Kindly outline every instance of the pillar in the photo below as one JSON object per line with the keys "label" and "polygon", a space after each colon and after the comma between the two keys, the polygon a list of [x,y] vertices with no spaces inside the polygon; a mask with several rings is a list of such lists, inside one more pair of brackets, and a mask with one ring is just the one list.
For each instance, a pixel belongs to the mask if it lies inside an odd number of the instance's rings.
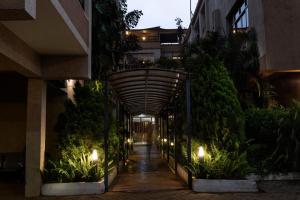
{"label": "pillar", "polygon": [[40,192],[42,183],[41,173],[44,169],[45,140],[46,134],[46,91],[47,89],[45,80],[35,79],[28,79],[27,108],[27,119],[26,142],[26,167],[25,176],[26,180],[25,187],[25,197],[33,197],[40,196]]}
{"label": "pillar", "polygon": [[[190,166],[191,163],[191,150],[192,136],[191,117],[191,88],[190,75],[189,73],[186,82],[186,124],[187,142],[187,161]],[[188,170],[188,185],[189,189],[192,189],[192,174],[191,170]]]}
{"label": "pillar", "polygon": [[167,140],[167,161],[169,164],[170,150],[170,139],[169,124],[169,111],[167,111],[166,116],[166,130],[167,138],[166,136]]}

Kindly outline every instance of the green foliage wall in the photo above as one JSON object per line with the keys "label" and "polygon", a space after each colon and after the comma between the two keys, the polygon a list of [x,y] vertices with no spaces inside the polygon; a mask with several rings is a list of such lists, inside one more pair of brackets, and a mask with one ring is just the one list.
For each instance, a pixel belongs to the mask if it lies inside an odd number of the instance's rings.
{"label": "green foliage wall", "polygon": [[62,138],[68,135],[74,134],[91,135],[96,135],[100,138],[102,138],[103,126],[103,112],[104,114],[102,88],[101,83],[92,81],[82,85],[77,82],[74,89],[74,102],[69,99],[65,103],[65,112],[59,116],[58,123],[56,128]]}
{"label": "green foliage wall", "polygon": [[299,130],[300,119],[299,115],[300,111],[300,104],[296,101],[291,108],[255,109],[246,112],[246,135],[251,145],[248,150],[249,160],[252,165],[256,168],[258,173],[280,172],[295,171],[300,171],[300,128]]}
{"label": "green foliage wall", "polygon": [[192,112],[194,137],[208,143],[215,143],[219,148],[231,151],[239,150],[240,143],[244,141],[244,115],[237,96],[237,92],[231,79],[225,67],[221,62],[206,55],[201,55],[196,58],[188,61],[192,71],[191,93],[192,95]]}

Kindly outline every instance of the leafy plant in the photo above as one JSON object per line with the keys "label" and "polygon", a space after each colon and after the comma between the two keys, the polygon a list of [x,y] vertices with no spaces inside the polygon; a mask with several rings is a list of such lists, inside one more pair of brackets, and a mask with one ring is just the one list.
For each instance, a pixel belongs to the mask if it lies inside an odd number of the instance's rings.
{"label": "leafy plant", "polygon": [[136,50],[139,46],[137,44],[137,39],[133,37],[124,37],[124,33],[128,30],[135,27],[143,13],[138,10],[134,10],[127,13],[127,1],[125,0],[116,1],[108,0],[93,0],[93,57],[92,55],[93,61],[93,79],[102,80],[105,76],[108,71],[113,69],[113,67],[117,66],[119,62],[123,57],[125,52],[130,51]]}
{"label": "leafy plant", "polygon": [[104,118],[103,117],[103,103],[102,84],[98,81],[91,81],[81,85],[78,81],[76,84],[74,90],[74,101],[68,99],[65,103],[65,112],[60,114],[56,128],[57,132],[59,132],[62,139],[64,139],[65,136],[76,133],[80,133],[90,135],[95,135],[102,136]]}
{"label": "leafy plant", "polygon": [[191,92],[192,98],[192,103],[193,107],[192,112],[194,138],[199,139],[208,144],[213,143],[228,151],[232,151],[239,150],[239,144],[245,139],[244,134],[244,115],[237,97],[237,92],[229,75],[223,64],[219,61],[206,55],[200,55],[195,58],[188,60],[187,65],[191,66],[192,72]]}
{"label": "leafy plant", "polygon": [[[59,158],[52,160],[50,159],[47,163],[46,168],[43,173],[44,181],[49,182],[92,182],[99,181],[103,177],[104,173],[103,167],[104,161],[104,155],[101,142],[93,137],[80,135],[81,134],[75,134],[67,136],[67,137],[59,148],[60,152]],[[98,160],[94,161],[92,160],[91,155],[94,148],[98,153]],[[113,164],[111,160],[110,165]]]}
{"label": "leafy plant", "polygon": [[206,153],[204,158],[205,159],[201,161],[196,153],[192,154],[193,161],[191,165],[188,166],[188,168],[193,174],[196,178],[211,179],[242,179],[249,173],[250,169],[247,160],[247,156],[246,152],[242,153],[236,152],[229,152],[225,150],[221,150],[215,145],[213,144],[206,148]]}
{"label": "leafy plant", "polygon": [[250,163],[257,168],[257,172],[264,174],[272,172],[274,173],[279,172],[296,171],[300,171],[299,159],[300,155],[299,146],[300,143],[299,136],[300,131],[299,126],[299,117],[300,107],[298,102],[294,102],[293,106],[289,108],[258,109],[247,111],[246,118],[246,128],[247,138],[251,140],[251,145],[248,150]]}
{"label": "leafy plant", "polygon": [[155,64],[158,65],[159,68],[166,69],[176,69],[180,68],[181,64],[180,61],[165,57],[162,57],[156,61]]}

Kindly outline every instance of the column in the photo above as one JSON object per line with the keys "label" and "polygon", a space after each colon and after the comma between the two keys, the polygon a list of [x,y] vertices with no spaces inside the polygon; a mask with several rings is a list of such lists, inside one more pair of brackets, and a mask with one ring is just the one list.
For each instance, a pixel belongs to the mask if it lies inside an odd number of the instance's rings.
{"label": "column", "polygon": [[28,79],[27,108],[27,119],[26,142],[26,167],[25,176],[26,180],[25,187],[25,197],[33,197],[40,196],[40,191],[42,183],[41,171],[45,170],[44,169],[45,140],[46,134],[46,91],[47,89],[45,80],[35,79]]}

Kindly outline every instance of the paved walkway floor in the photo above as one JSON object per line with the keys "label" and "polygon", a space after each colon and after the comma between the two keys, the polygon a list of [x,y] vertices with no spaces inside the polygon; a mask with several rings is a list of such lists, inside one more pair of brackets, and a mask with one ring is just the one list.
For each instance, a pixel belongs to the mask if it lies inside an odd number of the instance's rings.
{"label": "paved walkway floor", "polygon": [[[166,163],[161,158],[155,147],[149,148],[146,146],[135,146],[133,154],[130,157],[129,163],[123,172],[118,177],[110,189],[110,191],[102,195],[92,196],[54,197],[45,197],[35,198],[32,200],[300,200],[300,182],[276,182],[261,183],[260,187],[263,191],[259,193],[239,193],[217,194],[200,194],[189,191],[181,181],[174,175],[170,171]],[[24,197],[13,195],[4,195],[0,193],[0,200],[24,200]]]}
{"label": "paved walkway floor", "polygon": [[166,162],[160,158],[160,154],[159,153],[154,145],[135,145],[132,153],[129,158],[129,161],[124,171],[118,177],[113,185],[110,190],[112,192],[151,192],[177,190],[181,190],[186,189],[182,181],[171,172]]}

